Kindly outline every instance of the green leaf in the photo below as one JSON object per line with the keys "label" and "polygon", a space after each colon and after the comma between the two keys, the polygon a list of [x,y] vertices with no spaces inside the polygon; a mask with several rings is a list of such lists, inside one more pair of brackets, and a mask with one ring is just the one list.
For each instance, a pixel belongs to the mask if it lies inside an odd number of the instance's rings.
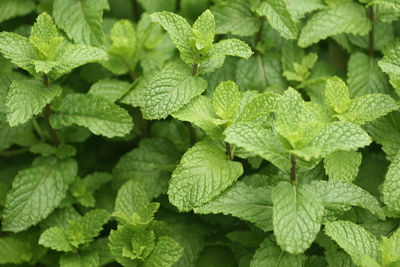
{"label": "green leaf", "polygon": [[103,229],[103,225],[106,224],[110,216],[108,212],[105,210],[99,209],[95,209],[86,213],[82,218],[80,222],[81,226],[82,225],[85,242],[85,244],[91,243],[95,237],[99,235],[100,231]]}
{"label": "green leaf", "polygon": [[151,1],[143,0],[138,0],[138,1],[147,12],[151,13],[159,11],[174,11],[176,6],[176,0],[155,0]]}
{"label": "green leaf", "polygon": [[31,0],[3,0],[1,1],[0,2],[0,23],[7,20],[18,16],[22,16],[28,14],[34,10],[35,6],[35,2]]}
{"label": "green leaf", "polygon": [[383,197],[383,202],[386,204],[388,209],[394,212],[400,213],[400,185],[399,181],[400,169],[400,153],[397,153],[396,157],[395,157],[390,165],[383,184],[381,190]]}
{"label": "green leaf", "polygon": [[56,24],[65,31],[68,37],[78,43],[88,45],[99,46],[103,44],[104,35],[103,31],[102,22],[103,11],[109,9],[109,5],[107,0],[55,0],[54,2],[53,13]]}
{"label": "green leaf", "polygon": [[34,80],[16,80],[11,84],[7,98],[6,104],[7,106],[7,119],[11,127],[14,127],[29,121],[32,117],[41,113],[45,106],[51,103],[55,98],[61,94],[62,88],[58,85],[51,85],[47,87],[44,85],[42,81]]}
{"label": "green leaf", "polygon": [[167,184],[171,174],[179,161],[180,154],[173,145],[173,144],[164,139],[158,139],[153,138],[149,139],[144,139],[139,143],[139,147],[134,149],[123,156],[121,158],[113,170],[114,176],[123,180],[134,180],[140,182],[143,186],[149,197],[158,197],[161,193],[165,193],[168,186]]}
{"label": "green leaf", "polygon": [[399,229],[389,237],[382,236],[382,239],[380,245],[382,256],[382,264],[385,266],[392,266],[389,264],[393,264],[395,266],[396,262],[398,264],[400,260],[400,231]]}
{"label": "green leaf", "polygon": [[362,257],[368,257],[373,260],[379,262],[380,256],[379,247],[379,243],[377,239],[370,233],[360,226],[353,223],[349,221],[337,221],[333,222],[328,222],[325,226],[325,233],[335,241],[337,242],[339,246],[345,250],[352,258],[354,262],[358,265],[362,265]]}
{"label": "green leaf", "polygon": [[202,15],[197,18],[192,27],[193,35],[195,39],[195,44],[197,49],[200,50],[209,47],[213,44],[215,32],[215,24],[214,17],[210,10],[206,10]]}
{"label": "green leaf", "polygon": [[77,169],[77,165],[75,161],[71,159],[63,160],[52,158],[38,158],[30,168],[20,171],[15,178],[13,182],[12,189],[8,192],[3,216],[2,227],[3,231],[20,232],[39,222],[48,216],[60,203],[64,198],[69,185],[76,176]]}
{"label": "green leaf", "polygon": [[41,235],[39,240],[39,244],[57,251],[69,252],[74,250],[74,248],[69,242],[67,234],[65,230],[61,228],[57,227],[53,227],[44,231]]}
{"label": "green leaf", "polygon": [[348,77],[347,81],[349,88],[351,98],[352,97],[362,96],[363,95],[377,93],[390,93],[390,88],[388,82],[387,77],[381,70],[378,66],[378,61],[362,53],[355,53],[351,55],[348,64]]}
{"label": "green leaf", "polygon": [[144,96],[144,104],[142,107],[143,116],[147,119],[158,119],[165,118],[172,113],[176,112],[189,102],[195,97],[201,94],[207,88],[207,82],[203,79],[197,76],[192,76],[190,67],[181,64],[169,64],[157,74],[154,77],[149,83]]}
{"label": "green leaf", "polygon": [[26,240],[21,240],[17,238],[10,236],[0,237],[0,247],[2,248],[0,251],[0,264],[19,264],[30,261],[33,256],[33,252],[29,243],[26,242]]}
{"label": "green leaf", "polygon": [[152,252],[143,264],[143,267],[168,267],[172,266],[176,262],[177,262],[182,255],[183,249],[178,243],[171,238],[166,236],[162,236],[164,237],[160,237],[153,251]]}
{"label": "green leaf", "polygon": [[241,95],[239,89],[236,84],[232,81],[227,81],[219,84],[215,90],[213,98],[213,107],[216,114],[220,117],[225,120],[231,120],[238,114],[240,106]]}
{"label": "green leaf", "polygon": [[342,33],[349,33],[357,35],[366,35],[370,29],[370,23],[362,6],[358,4],[344,1],[344,3],[337,4],[316,13],[307,21],[306,25],[302,29],[298,41],[299,47],[306,47],[332,36]]}
{"label": "green leaf", "polygon": [[324,213],[324,206],[319,196],[315,194],[311,187],[307,186],[294,186],[288,183],[282,183],[275,187],[272,192],[273,212],[273,219],[274,235],[276,236],[277,242],[284,250],[292,254],[298,254],[304,252],[312,243],[318,234]]}
{"label": "green leaf", "polygon": [[250,267],[274,266],[279,267],[284,267],[288,266],[295,267],[300,267],[304,266],[305,257],[304,254],[293,255],[281,250],[281,248],[277,245],[275,243],[271,238],[267,237],[261,244],[259,248],[256,251],[251,261]]}
{"label": "green leaf", "polygon": [[362,158],[362,154],[360,152],[352,151],[345,151],[337,150],[327,155],[324,160],[324,165],[326,173],[329,177],[330,180],[338,181],[347,182],[351,183],[357,176],[361,162]]}
{"label": "green leaf", "polygon": [[232,0],[228,2],[224,1],[217,2],[217,4],[211,7],[211,11],[212,11],[215,17],[216,25],[216,33],[219,34],[229,34],[229,33],[240,36],[252,36],[258,31],[260,23],[251,11],[248,1],[244,0]]}
{"label": "green leaf", "polygon": [[356,206],[361,207],[368,210],[373,214],[377,216],[383,220],[385,217],[383,210],[380,206],[379,202],[368,192],[357,186],[353,184],[344,182],[336,181],[324,181],[313,181],[311,185],[315,187],[315,191],[320,195],[320,197],[327,208],[332,209],[340,209],[344,205]]}
{"label": "green leaf", "polygon": [[259,94],[254,97],[248,102],[245,105],[240,112],[239,116],[237,120],[239,122],[252,122],[252,121],[256,122],[263,119],[264,117],[269,116],[272,112],[276,112],[279,101],[281,97],[278,93],[267,92],[265,93]]}
{"label": "green leaf", "polygon": [[118,100],[127,93],[131,86],[131,84],[127,82],[116,79],[108,78],[99,81],[92,85],[89,91],[87,92],[90,94],[99,96],[104,98],[110,101],[110,102],[114,102]]}
{"label": "green leaf", "polygon": [[214,44],[210,49],[209,54],[212,58],[213,57],[234,56],[243,58],[248,59],[253,53],[249,45],[243,41],[242,41],[238,39],[224,39]]}
{"label": "green leaf", "polygon": [[289,170],[290,166],[289,156],[280,142],[276,134],[272,131],[268,129],[265,129],[254,123],[248,122],[238,122],[226,129],[224,133],[226,136],[225,141],[229,143],[245,149],[247,151],[255,154],[269,161],[282,170]]}
{"label": "green leaf", "polygon": [[345,111],[349,108],[351,101],[349,95],[349,91],[344,81],[343,81],[339,78],[335,76],[335,77],[328,79],[326,84],[325,97],[326,104],[331,108],[337,113],[341,114],[347,112]]}
{"label": "green leaf", "polygon": [[88,128],[93,134],[102,135],[106,137],[124,136],[129,133],[133,126],[132,120],[127,111],[117,105],[116,105],[101,97],[89,94],[70,94],[63,98],[59,111],[50,117],[50,121],[55,128],[60,128],[62,126],[68,126],[75,123],[76,124]]}
{"label": "green leaf", "polygon": [[229,188],[220,195],[211,201],[201,206],[194,208],[194,213],[208,214],[212,213],[213,214],[221,213],[227,215],[232,215],[239,218],[253,223],[264,231],[272,231],[272,204],[269,189],[261,188],[253,188],[242,182],[236,182],[233,186]]}
{"label": "green leaf", "polygon": [[301,1],[293,0],[285,0],[288,10],[292,17],[295,21],[299,20],[305,16],[308,13],[325,8],[325,6],[322,0],[305,0]]}
{"label": "green leaf", "polygon": [[352,100],[347,112],[339,116],[338,115],[339,119],[361,125],[374,120],[387,114],[399,108],[395,100],[388,95],[384,94],[370,94],[368,95],[361,96]]}
{"label": "green leaf", "polygon": [[265,16],[267,20],[273,28],[277,30],[281,36],[287,39],[296,39],[298,31],[296,24],[293,20],[289,12],[285,1],[275,0],[266,2],[262,1],[257,1],[257,4],[253,7],[256,13],[260,16]]}
{"label": "green leaf", "polygon": [[144,225],[149,223],[153,218],[154,214],[159,207],[159,203],[154,202],[150,203],[150,199],[142,185],[136,181],[128,181],[119,189],[116,200],[115,205],[115,210],[113,216],[117,217],[122,223],[129,225]]}
{"label": "green leaf", "polygon": [[145,260],[149,255],[151,253],[155,246],[155,238],[154,231],[150,230],[146,230],[144,231],[139,231],[135,232],[132,238],[131,242],[132,250],[129,250],[126,246],[123,250],[123,255],[132,259],[136,259]]}
{"label": "green leaf", "polygon": [[117,230],[111,230],[109,237],[108,236],[109,241],[108,245],[112,254],[117,262],[124,266],[136,266],[137,263],[138,262],[130,258],[123,255],[124,248],[130,248],[132,244],[131,242],[133,237],[134,233],[129,227],[126,227],[119,225]]}
{"label": "green leaf", "polygon": [[352,150],[369,145],[372,141],[368,134],[364,131],[361,127],[351,123],[343,122],[333,122],[323,127],[315,138],[311,143],[311,146],[319,147],[323,156],[325,156],[334,151],[339,150],[349,151]]}
{"label": "green leaf", "polygon": [[100,265],[100,261],[99,252],[96,250],[90,249],[86,249],[76,254],[72,253],[66,253],[61,255],[60,260],[60,267],[96,267]]}
{"label": "green leaf", "polygon": [[0,32],[0,51],[4,56],[6,58],[19,67],[33,74],[37,73],[36,72],[32,61],[39,58],[39,53],[35,47],[29,42],[28,38],[19,35],[14,33],[6,32]]}
{"label": "green leaf", "polygon": [[63,159],[74,156],[77,153],[76,148],[70,145],[62,144],[58,146],[57,147],[46,143],[37,143],[31,146],[30,145],[29,151],[33,153],[39,154],[46,157],[53,155],[57,156],[58,158]]}
{"label": "green leaf", "polygon": [[219,195],[228,187],[243,173],[243,169],[241,163],[227,160],[224,151],[214,143],[210,141],[201,141],[186,152],[177,168],[173,172],[168,193],[170,202],[174,205],[181,211],[188,211],[192,209],[208,202]]}

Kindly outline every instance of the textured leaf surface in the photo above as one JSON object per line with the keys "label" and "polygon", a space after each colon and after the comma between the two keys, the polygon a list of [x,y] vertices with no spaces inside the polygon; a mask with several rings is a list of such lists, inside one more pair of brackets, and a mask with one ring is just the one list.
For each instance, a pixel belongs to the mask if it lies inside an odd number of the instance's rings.
{"label": "textured leaf surface", "polygon": [[389,209],[395,212],[400,212],[400,155],[399,152],[390,165],[387,173],[385,177],[385,180],[382,186],[381,192],[383,196],[383,200]]}
{"label": "textured leaf surface", "polygon": [[215,22],[213,14],[208,10],[207,10],[201,15],[200,15],[194,23],[192,27],[193,34],[196,41],[196,48],[199,50],[211,46],[214,40],[215,30]]}
{"label": "textured leaf surface", "polygon": [[89,249],[78,252],[80,253],[74,254],[76,253],[71,253],[63,254],[60,258],[60,267],[92,267],[99,266],[100,262],[99,254],[97,250],[87,250]]}
{"label": "textured leaf surface", "polygon": [[95,134],[108,137],[123,136],[129,133],[133,126],[132,120],[127,111],[116,105],[101,97],[89,94],[69,94],[63,100],[60,109],[57,113],[52,115],[50,119],[51,123],[57,127],[63,125],[68,126],[74,123],[87,128]]}
{"label": "textured leaf surface", "polygon": [[288,266],[295,267],[300,267],[304,266],[305,257],[303,254],[297,255],[293,255],[281,250],[281,248],[272,241],[271,238],[266,238],[261,244],[259,248],[256,251],[251,261],[250,267],[274,266],[279,267],[284,267]]}
{"label": "textured leaf surface", "polygon": [[243,173],[243,169],[241,163],[227,160],[224,151],[211,141],[203,141],[198,143],[186,152],[182,158],[179,166],[173,172],[168,193],[170,202],[182,211],[188,211],[192,209],[208,202],[223,192],[228,187]]}
{"label": "textured leaf surface", "polygon": [[389,237],[382,237],[381,243],[382,261],[383,265],[389,265],[391,263],[397,262],[397,264],[400,260],[400,231],[399,229]]}
{"label": "textured leaf surface", "polygon": [[381,70],[378,66],[376,59],[372,59],[366,55],[361,53],[352,54],[348,63],[348,80],[347,80],[351,97],[355,97],[368,94],[379,93],[388,93],[390,88],[387,79],[387,77]]}
{"label": "textured leaf surface", "polygon": [[6,237],[8,236],[0,238],[0,247],[2,248],[0,251],[0,264],[20,264],[28,261],[33,257],[30,247],[29,243],[25,242],[21,240],[10,236]]}
{"label": "textured leaf surface", "polygon": [[273,219],[274,235],[276,236],[277,242],[285,251],[294,254],[298,254],[304,252],[312,243],[318,234],[324,213],[324,206],[319,196],[308,186],[304,186],[297,188],[288,183],[282,183],[275,187],[272,192],[273,212]]}
{"label": "textured leaf surface", "polygon": [[232,119],[239,112],[241,95],[239,89],[235,83],[231,81],[227,81],[219,84],[215,90],[213,98],[213,104],[214,110],[217,115],[223,119]]}
{"label": "textured leaf surface", "polygon": [[265,231],[272,231],[272,205],[270,193],[270,190],[263,188],[255,188],[248,186],[244,183],[240,182],[236,182],[233,186],[229,188],[220,195],[211,201],[194,209],[195,213],[207,214],[212,213],[214,214],[219,213],[228,214],[251,222]]}
{"label": "textured leaf surface", "polygon": [[327,80],[325,94],[326,104],[330,107],[336,112],[340,114],[346,112],[351,102],[349,95],[349,91],[346,85],[341,79],[337,77],[334,77]]}
{"label": "textured leaf surface", "polygon": [[226,137],[225,141],[229,143],[233,144],[245,149],[246,151],[251,152],[269,161],[278,167],[283,170],[288,170],[290,162],[289,161],[289,155],[285,151],[284,147],[283,147],[278,139],[277,135],[269,129],[265,129],[254,123],[248,122],[240,122],[234,124],[230,127],[226,129],[224,133]]}
{"label": "textured leaf surface", "polygon": [[144,105],[142,109],[144,117],[148,119],[159,119],[164,118],[180,109],[191,100],[202,93],[207,88],[207,82],[203,79],[199,77],[191,75],[191,71],[189,67],[182,65],[172,64],[167,66],[160,72],[149,82],[144,98]]}
{"label": "textured leaf surface", "polygon": [[131,246],[132,237],[134,232],[128,227],[126,227],[119,225],[117,230],[113,230],[111,231],[108,239],[109,241],[108,245],[110,249],[111,254],[112,254],[117,262],[124,266],[135,266],[136,261],[124,256],[123,257],[123,252],[124,248],[127,248]]}
{"label": "textured leaf surface", "polygon": [[167,267],[171,266],[176,262],[177,262],[182,255],[183,251],[182,247],[175,241],[171,238],[166,236],[162,236],[158,241],[154,249],[144,263],[142,267]]}
{"label": "textured leaf surface", "polygon": [[20,171],[13,181],[12,189],[8,193],[5,206],[2,225],[2,230],[17,232],[22,231],[39,222],[49,215],[60,203],[65,196],[68,186],[76,176],[77,168],[76,162],[71,159],[65,160],[60,160],[52,158],[39,158],[30,168]]}
{"label": "textured leaf surface", "polygon": [[368,134],[359,126],[350,123],[342,122],[335,122],[329,124],[322,128],[316,138],[312,141],[311,145],[321,148],[322,155],[327,155],[332,152],[336,150],[343,150],[347,151],[352,150],[369,145],[372,141]]}
{"label": "textured leaf surface", "polygon": [[26,122],[34,116],[39,114],[47,104],[51,103],[53,99],[61,94],[62,88],[57,85],[53,85],[46,87],[41,81],[35,80],[24,80],[26,81],[15,80],[11,85],[9,91],[6,104],[7,106],[7,119],[11,127],[13,127]]}
{"label": "textured leaf surface", "polygon": [[102,25],[102,18],[104,10],[109,10],[108,0],[56,0],[54,3],[53,14],[57,25],[67,33],[68,37],[72,39],[76,42],[82,44],[98,46],[102,44],[104,36]]}
{"label": "textured leaf surface", "polygon": [[92,242],[95,237],[99,235],[100,231],[103,229],[103,225],[107,222],[110,216],[110,215],[106,210],[96,209],[95,209],[90,211],[85,214],[80,222],[82,226],[85,242],[86,244]]}
{"label": "textured leaf surface", "polygon": [[361,207],[366,209],[380,218],[384,220],[385,216],[384,213],[378,201],[368,192],[357,186],[353,184],[344,182],[336,181],[324,181],[314,181],[311,185],[315,187],[315,191],[319,194],[322,200],[327,207],[327,208],[338,209],[343,205],[348,205]]}
{"label": "textured leaf surface", "polygon": [[332,36],[342,33],[350,33],[358,35],[363,35],[367,34],[370,28],[370,24],[363,7],[355,3],[346,2],[342,4],[333,5],[329,8],[318,12],[311,17],[301,31],[298,42],[299,46],[306,47],[326,38]]}
{"label": "textured leaf surface", "polygon": [[219,57],[224,56],[234,56],[243,58],[248,59],[253,53],[251,49],[248,44],[238,39],[224,39],[213,45],[209,52],[211,56]]}
{"label": "textured leaf surface", "polygon": [[362,259],[363,256],[367,256],[374,260],[379,261],[380,256],[379,249],[379,243],[377,239],[370,233],[360,226],[348,221],[336,221],[334,222],[330,222],[325,225],[325,233],[335,241],[351,256],[353,260],[356,264],[361,265]]}
{"label": "textured leaf surface", "polygon": [[118,100],[124,95],[127,93],[131,85],[127,82],[116,79],[112,79],[110,78],[108,79],[104,79],[99,81],[92,85],[88,93],[94,95],[100,96],[110,101],[110,102],[114,102]]}
{"label": "textured leaf surface", "polygon": [[329,177],[330,180],[340,181],[347,182],[352,182],[357,176],[361,162],[362,158],[362,154],[360,152],[352,151],[343,151],[337,150],[327,155],[324,160],[324,165],[326,173]]}
{"label": "textured leaf surface", "polygon": [[3,0],[1,1],[0,2],[0,23],[6,20],[10,19],[14,17],[26,15],[27,14],[34,10],[35,6],[35,5],[34,1],[30,0]]}
{"label": "textured leaf surface", "polygon": [[44,231],[41,235],[39,240],[39,244],[57,251],[69,252],[74,250],[74,248],[69,242],[67,234],[65,230],[61,228],[57,227],[53,227]]}
{"label": "textured leaf surface", "polygon": [[248,102],[246,104],[241,110],[239,116],[237,120],[240,122],[248,122],[262,120],[266,116],[267,116],[273,112],[276,112],[277,106],[279,102],[281,96],[279,94],[268,92],[257,95]]}

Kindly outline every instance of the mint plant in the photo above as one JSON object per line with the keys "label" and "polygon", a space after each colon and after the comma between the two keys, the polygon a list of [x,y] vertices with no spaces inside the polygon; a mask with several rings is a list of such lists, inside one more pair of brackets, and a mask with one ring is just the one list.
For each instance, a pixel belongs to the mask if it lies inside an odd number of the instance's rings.
{"label": "mint plant", "polygon": [[153,0],[149,1],[85,0],[1,0],[0,8],[0,265],[77,266],[199,267],[332,266],[394,267],[400,265],[400,117],[398,100],[400,92],[400,45],[398,41],[400,13],[400,3],[396,0]]}

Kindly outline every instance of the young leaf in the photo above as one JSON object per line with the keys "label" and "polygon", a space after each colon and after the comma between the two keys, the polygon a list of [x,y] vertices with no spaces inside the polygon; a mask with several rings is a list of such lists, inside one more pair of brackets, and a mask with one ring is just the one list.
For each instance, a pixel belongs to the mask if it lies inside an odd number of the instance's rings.
{"label": "young leaf", "polygon": [[29,121],[32,117],[41,113],[45,106],[50,103],[58,96],[62,93],[62,88],[58,85],[51,85],[46,87],[42,81],[36,80],[16,80],[11,84],[7,98],[6,104],[7,106],[7,119],[11,127],[14,127]]}
{"label": "young leaf", "polygon": [[236,182],[235,184],[213,200],[201,206],[194,208],[194,213],[207,214],[213,214],[222,213],[226,215],[231,215],[253,223],[264,231],[272,231],[272,206],[270,194],[270,190],[263,188],[253,188],[242,182]]}
{"label": "young leaf", "polygon": [[65,197],[68,186],[76,176],[77,169],[77,165],[75,161],[71,159],[61,160],[53,158],[38,158],[33,164],[31,168],[20,171],[13,181],[12,189],[8,192],[3,216],[2,227],[4,231],[20,232],[31,226],[36,224],[45,218],[60,204],[61,200]]}
{"label": "young leaf", "polygon": [[400,231],[399,229],[388,238],[383,236],[380,245],[382,256],[382,263],[384,266],[388,266],[399,264],[400,260]]}
{"label": "young leaf", "polygon": [[215,90],[213,100],[213,107],[216,114],[220,117],[225,120],[232,120],[237,114],[239,112],[241,96],[239,89],[235,83],[231,81],[227,81],[219,84]]}
{"label": "young leaf", "polygon": [[341,79],[337,77],[334,77],[327,80],[325,94],[325,100],[327,105],[331,108],[337,113],[341,114],[345,112],[349,108],[351,101],[349,95],[349,91],[346,85]]}
{"label": "young leaf", "polygon": [[311,17],[301,31],[298,41],[299,47],[307,47],[319,41],[341,33],[349,33],[359,35],[366,35],[370,29],[370,23],[365,14],[364,8],[360,5],[352,2],[348,2],[344,1],[344,3],[333,5],[326,9],[318,12]]}
{"label": "young leaf", "polygon": [[325,233],[335,241],[350,255],[355,263],[362,266],[363,257],[367,257],[378,262],[380,261],[379,243],[377,239],[370,233],[360,226],[353,223],[349,221],[337,221],[333,222],[328,222],[325,226]]}
{"label": "young leaf", "polygon": [[65,230],[61,228],[57,227],[53,227],[44,231],[41,235],[39,240],[39,244],[57,251],[70,252],[74,250],[74,248],[70,243],[68,239],[68,236]]}
{"label": "young leaf", "polygon": [[144,106],[142,107],[143,115],[146,119],[158,119],[165,118],[172,113],[176,112],[189,102],[195,97],[201,94],[207,88],[207,82],[203,79],[197,76],[192,76],[191,70],[189,67],[182,64],[169,64],[154,77],[149,83],[144,96]]}
{"label": "young leaf", "polygon": [[284,182],[275,187],[272,192],[273,212],[273,219],[274,235],[276,236],[277,242],[281,247],[284,250],[292,254],[298,254],[304,252],[311,244],[315,239],[319,231],[324,213],[324,206],[318,194],[315,194],[311,187],[307,186],[294,186],[289,183]]}
{"label": "young leaf", "polygon": [[324,160],[324,165],[326,173],[329,177],[330,180],[335,181],[349,182],[350,183],[356,178],[358,173],[362,158],[362,154],[360,152],[352,151],[345,151],[337,150],[327,155]]}
{"label": "young leaf", "polygon": [[162,236],[164,237],[160,237],[153,251],[152,252],[143,264],[143,267],[167,267],[172,266],[176,262],[177,262],[182,255],[183,249],[178,243],[171,238],[166,236]]}
{"label": "young leaf", "polygon": [[214,40],[215,30],[215,22],[213,14],[208,10],[206,10],[202,15],[197,18],[192,27],[193,35],[195,39],[195,44],[197,49],[200,50],[211,46]]}
{"label": "young leaf", "polygon": [[51,116],[50,121],[56,128],[60,128],[62,126],[68,126],[74,123],[81,126],[86,127],[95,134],[108,137],[123,136],[129,133],[133,126],[132,120],[127,111],[116,105],[101,97],[89,94],[68,94],[62,101],[61,106],[59,111]]}
{"label": "young leaf", "polygon": [[35,6],[35,2],[31,0],[3,0],[1,1],[0,2],[0,23],[7,20],[18,16],[22,16],[28,14],[34,10]]}
{"label": "young leaf", "polygon": [[227,160],[224,151],[211,141],[201,141],[187,151],[182,158],[179,166],[173,172],[168,191],[169,201],[181,211],[188,211],[192,209],[208,202],[219,195],[228,187],[243,173],[243,169],[241,163]]}
{"label": "young leaf", "polygon": [[118,229],[114,230],[111,231],[109,237],[108,236],[109,241],[108,245],[110,249],[111,254],[114,256],[115,260],[123,266],[136,266],[137,261],[123,255],[124,248],[127,249],[131,247],[132,243],[131,243],[134,233],[129,227],[125,227],[120,225],[119,224]]}
{"label": "young leaf", "polygon": [[400,153],[398,153],[390,165],[383,184],[381,190],[383,197],[383,202],[387,205],[388,209],[394,212],[400,212],[400,186],[399,182],[400,168]]}
{"label": "young leaf", "polygon": [[99,46],[103,44],[104,35],[103,31],[102,22],[103,11],[109,9],[109,5],[107,0],[55,0],[54,3],[53,12],[56,24],[65,31],[69,38],[73,39],[77,43],[88,45]]}

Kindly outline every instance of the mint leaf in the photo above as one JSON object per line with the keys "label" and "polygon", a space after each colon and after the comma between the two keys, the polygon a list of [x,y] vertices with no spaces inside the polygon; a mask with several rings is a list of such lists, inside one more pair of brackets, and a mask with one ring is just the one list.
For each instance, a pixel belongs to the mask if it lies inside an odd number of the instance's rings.
{"label": "mint leaf", "polygon": [[54,5],[53,12],[56,24],[65,31],[69,38],[80,44],[99,46],[103,44],[104,35],[102,25],[102,18],[104,10],[109,10],[109,5],[107,0],[99,0],[101,1],[93,0],[55,0]]}
{"label": "mint leaf", "polygon": [[193,35],[195,39],[195,45],[198,50],[200,50],[211,46],[214,40],[215,30],[215,22],[213,14],[208,10],[207,10],[201,15],[200,15],[194,23],[192,27]]}
{"label": "mint leaf", "polygon": [[167,267],[172,266],[176,262],[177,262],[182,255],[183,250],[181,246],[175,241],[172,238],[165,236],[160,237],[154,248],[152,252],[146,260],[143,265],[143,267]]}
{"label": "mint leaf", "polygon": [[59,96],[63,89],[58,85],[45,86],[42,81],[34,80],[24,80],[22,81],[16,80],[11,84],[7,98],[6,104],[7,106],[7,119],[11,127],[14,127],[29,121],[32,117],[41,113],[45,106],[53,101],[55,97]]}
{"label": "mint leaf", "polygon": [[365,14],[365,12],[361,5],[344,1],[343,3],[332,5],[326,9],[318,12],[313,15],[302,29],[298,41],[299,47],[306,47],[332,36],[342,33],[349,33],[357,35],[366,35],[370,29],[370,23]]}
{"label": "mint leaf", "polygon": [[209,53],[211,57],[212,57],[234,56],[243,58],[248,59],[253,53],[251,49],[248,44],[238,39],[224,39],[213,45],[210,49]]}
{"label": "mint leaf", "polygon": [[109,237],[108,236],[109,241],[108,246],[109,244],[110,251],[111,253],[114,257],[117,262],[124,266],[135,266],[137,261],[123,255],[124,248],[126,249],[125,250],[131,247],[132,245],[131,243],[134,232],[128,227],[126,227],[119,225],[117,230],[111,230]]}
{"label": "mint leaf", "polygon": [[110,216],[108,212],[105,210],[98,209],[94,209],[86,213],[82,218],[80,222],[82,226],[85,240],[85,243],[91,243],[95,237],[99,235],[100,231],[103,229],[103,225],[107,222]]}
{"label": "mint leaf", "polygon": [[324,160],[324,164],[325,170],[330,180],[346,182],[352,182],[357,176],[361,162],[362,158],[362,154],[360,152],[352,151],[344,151],[339,150],[332,152],[327,155]]}
{"label": "mint leaf", "polygon": [[392,234],[389,238],[383,236],[381,241],[380,246],[382,257],[382,263],[384,266],[392,264],[394,265],[399,263],[400,259],[400,230],[398,230]]}
{"label": "mint leaf", "polygon": [[190,68],[182,64],[169,64],[154,77],[148,84],[144,98],[144,104],[142,107],[143,114],[146,119],[158,119],[165,118],[172,113],[176,112],[195,97],[201,94],[207,88],[207,82],[203,79],[197,76],[192,76]]}
{"label": "mint leaf", "polygon": [[32,251],[30,246],[27,242],[11,236],[0,237],[0,247],[2,248],[0,251],[0,264],[19,264],[30,261],[32,257]]}
{"label": "mint leaf", "polygon": [[231,81],[227,81],[219,84],[215,90],[213,98],[213,107],[216,114],[220,117],[225,120],[230,120],[234,118],[238,114],[240,106],[241,95],[239,89],[235,83]]}
{"label": "mint leaf", "polygon": [[325,100],[327,105],[331,108],[337,113],[341,114],[347,112],[345,111],[349,108],[351,101],[351,100],[349,96],[349,91],[346,85],[341,79],[337,77],[334,77],[327,80],[325,94]]}
{"label": "mint leaf", "polygon": [[12,188],[7,195],[2,224],[2,229],[5,231],[20,232],[39,222],[45,218],[60,204],[61,200],[65,197],[68,186],[74,179],[77,171],[77,166],[75,161],[71,159],[63,160],[52,158],[38,158],[30,168],[20,171],[15,178],[13,182]]}
{"label": "mint leaf", "polygon": [[127,93],[131,86],[131,84],[127,82],[116,79],[107,78],[99,81],[92,85],[88,93],[90,94],[99,96],[104,98],[110,101],[110,102],[114,102],[118,100]]}
{"label": "mint leaf", "polygon": [[265,117],[269,117],[272,113],[277,111],[277,107],[281,97],[279,94],[270,92],[259,94],[250,99],[244,106],[241,110],[237,121],[242,122],[250,122],[254,121],[255,122],[262,121]]}
{"label": "mint leaf", "polygon": [[192,209],[208,202],[219,195],[228,187],[243,173],[243,169],[241,163],[227,160],[224,151],[214,143],[210,141],[201,141],[186,152],[177,168],[173,172],[168,191],[169,201],[181,211],[188,211]]}
{"label": "mint leaf", "polygon": [[68,236],[65,230],[61,228],[57,227],[53,227],[44,231],[41,235],[39,240],[39,244],[57,251],[70,252],[74,250],[74,247],[69,243]]}
{"label": "mint leaf", "polygon": [[268,231],[272,230],[272,204],[270,194],[270,190],[263,188],[253,188],[242,182],[236,182],[233,186],[229,188],[220,195],[211,201],[201,206],[194,208],[195,213],[207,214],[211,213],[214,214],[221,213],[227,215],[231,215],[253,223],[264,231]]}
{"label": "mint leaf", "polygon": [[345,250],[352,258],[355,263],[362,266],[363,257],[367,257],[378,262],[380,258],[379,243],[377,239],[370,233],[360,226],[348,221],[336,221],[334,222],[330,222],[325,225],[325,233],[335,241],[337,242],[339,246]]}
{"label": "mint leaf", "polygon": [[35,5],[34,1],[30,0],[4,0],[0,2],[0,23],[7,20],[18,16],[22,16],[28,14],[34,10],[35,6]]}
{"label": "mint leaf", "polygon": [[275,187],[272,192],[273,212],[273,221],[274,235],[276,236],[277,242],[281,247],[284,250],[292,254],[298,254],[304,252],[311,244],[315,239],[320,229],[320,227],[324,213],[324,207],[319,195],[315,194],[311,187],[307,186],[294,186],[289,183],[282,183]]}
{"label": "mint leaf", "polygon": [[86,127],[95,134],[108,137],[123,136],[129,133],[133,126],[132,120],[127,111],[116,105],[101,97],[89,94],[70,94],[63,98],[60,108],[57,113],[53,114],[50,119],[51,123],[57,128],[64,126],[68,126],[74,123],[81,126]]}
{"label": "mint leaf", "polygon": [[99,266],[100,262],[99,252],[97,250],[91,249],[86,249],[76,254],[70,253],[63,254],[60,258],[60,267],[92,267]]}
{"label": "mint leaf", "polygon": [[400,212],[400,197],[399,199],[400,191],[399,177],[400,159],[400,154],[398,153],[390,165],[383,184],[381,190],[383,197],[383,202],[387,205],[388,209],[394,212]]}

